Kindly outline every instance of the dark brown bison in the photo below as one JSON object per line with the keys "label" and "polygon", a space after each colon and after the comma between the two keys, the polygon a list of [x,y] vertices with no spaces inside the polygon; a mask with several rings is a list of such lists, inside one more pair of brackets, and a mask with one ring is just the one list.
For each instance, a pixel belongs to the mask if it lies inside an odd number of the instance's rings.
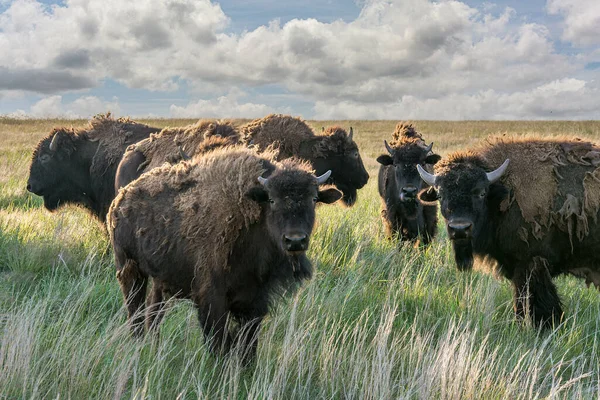
{"label": "dark brown bison", "polygon": [[316,202],[333,203],[342,196],[335,188],[319,190],[319,185],[328,179],[329,172],[318,178],[311,173],[307,164],[292,160],[277,162],[266,156],[240,146],[215,150],[188,161],[156,168],[146,173],[120,191],[109,212],[109,233],[114,248],[118,280],[126,300],[129,318],[134,334],[142,334],[144,317],[139,311],[143,308],[148,278],[152,280],[152,290],[147,302],[146,327],[157,328],[163,315],[163,300],[170,297],[190,298],[197,308],[200,323],[213,349],[227,349],[235,338],[230,333],[227,320],[238,322],[249,335],[239,337],[254,353],[257,331],[275,296],[295,287],[303,280],[311,277],[313,267],[305,255],[314,223]]}
{"label": "dark brown bison", "polygon": [[472,268],[474,256],[478,258],[490,257],[498,263],[499,272],[513,283],[514,291],[514,308],[518,317],[530,316],[536,325],[549,326],[559,321],[563,313],[560,300],[552,278],[566,272],[583,278],[600,288],[600,226],[597,222],[600,205],[600,148],[595,144],[577,139],[507,138],[490,138],[484,147],[471,151],[452,154],[436,165],[434,176],[418,166],[422,178],[434,188],[421,192],[422,200],[438,199],[446,222],[448,234],[451,239],[458,268],[464,270]]}
{"label": "dark brown bison", "polygon": [[433,144],[427,145],[421,135],[417,133],[412,125],[399,123],[393,135],[390,144],[384,141],[387,153],[379,156],[376,160],[381,164],[378,177],[378,190],[382,199],[383,207],[381,214],[386,233],[390,237],[397,235],[402,240],[413,240],[421,238],[423,244],[428,244],[435,235],[437,228],[437,203],[424,205],[418,200],[417,195],[422,188],[428,186],[423,183],[417,169],[417,164],[432,172],[432,166],[442,157],[431,152]]}
{"label": "dark brown bison", "polygon": [[262,151],[268,148],[276,149],[279,153],[278,158],[279,160],[294,156],[310,161],[318,176],[328,170],[332,171],[329,183],[333,184],[344,193],[343,202],[350,207],[355,203],[357,196],[357,190],[363,187],[368,182],[369,176],[364,166],[357,146],[353,139],[352,127],[349,133],[339,127],[331,127],[325,130],[322,134],[318,135],[301,119],[289,116],[272,114],[263,118],[252,121],[240,127],[241,142],[247,145],[251,145]]}
{"label": "dark brown bison", "polygon": [[108,114],[94,117],[86,129],[56,128],[45,138],[40,141],[33,153],[27,190],[35,194],[43,197],[45,207],[52,211],[65,204],[78,204],[86,208],[101,221],[104,222],[111,202],[115,196],[115,175],[118,164],[128,146],[145,138],[160,129],[141,124],[125,119],[114,119]]}
{"label": "dark brown bison", "polygon": [[129,147],[125,153],[118,167],[115,185],[117,190],[138,178],[141,174],[161,165],[166,162],[173,164],[203,152],[219,147],[237,143],[238,137],[235,127],[229,121],[220,121],[200,120],[195,124],[183,127],[168,127],[156,134]]}

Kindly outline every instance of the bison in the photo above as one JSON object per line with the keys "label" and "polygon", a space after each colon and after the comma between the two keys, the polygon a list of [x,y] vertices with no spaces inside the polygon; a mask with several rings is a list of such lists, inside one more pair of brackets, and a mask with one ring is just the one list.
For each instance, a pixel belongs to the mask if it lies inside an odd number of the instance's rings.
{"label": "bison", "polygon": [[234,126],[229,121],[220,121],[200,120],[195,124],[185,127],[165,128],[159,133],[151,135],[148,139],[143,140],[128,148],[118,166],[116,175],[115,188],[117,190],[138,178],[141,174],[161,165],[166,162],[172,164],[186,159],[194,155],[219,147],[237,143],[238,139],[237,132]]}
{"label": "bison", "polygon": [[381,214],[386,233],[390,237],[398,235],[401,241],[421,239],[423,244],[428,244],[435,235],[437,228],[437,207],[436,203],[424,205],[417,199],[417,195],[421,189],[428,185],[422,185],[422,181],[417,170],[417,164],[431,171],[431,166],[440,160],[440,156],[431,152],[433,143],[428,146],[412,125],[400,123],[393,134],[391,143],[384,142],[388,154],[382,154],[376,159],[380,164],[378,179],[378,188],[383,206]]}
{"label": "bison", "polygon": [[109,232],[115,255],[117,275],[126,303],[133,333],[140,336],[144,331],[142,312],[148,279],[153,282],[147,305],[145,321],[147,329],[157,328],[163,315],[163,300],[170,297],[191,299],[198,310],[198,318],[212,350],[228,349],[236,337],[230,333],[228,321],[232,320],[243,326],[247,334],[239,338],[251,354],[255,351],[257,331],[275,296],[296,287],[302,281],[311,277],[312,267],[306,255],[315,218],[316,203],[333,203],[343,195],[334,188],[318,189],[329,177],[330,171],[317,178],[313,175],[307,163],[294,160],[277,161],[241,146],[218,149],[174,165],[167,164],[149,171],[120,191],[109,211]]}
{"label": "bison", "polygon": [[310,127],[301,119],[289,116],[273,114],[250,122],[239,128],[242,143],[256,147],[260,151],[273,147],[279,151],[278,160],[294,156],[307,160],[311,163],[317,174],[321,174],[328,170],[332,171],[329,183],[333,184],[343,192],[343,203],[350,207],[355,203],[357,196],[357,190],[363,187],[368,182],[369,176],[364,166],[357,146],[353,139],[353,132],[351,127],[349,133],[339,127],[328,127],[321,135],[316,135]]}
{"label": "bison", "polygon": [[158,129],[123,118],[115,120],[108,114],[94,117],[86,129],[56,128],[45,138],[40,141],[33,153],[27,187],[28,191],[43,197],[45,207],[52,212],[67,203],[82,205],[103,223],[110,205],[115,196],[115,174],[117,166],[127,146],[146,138],[151,134],[160,131]]}
{"label": "bison", "polygon": [[597,252],[600,245],[600,225],[597,220],[600,202],[600,147],[593,143],[573,138],[546,139],[537,137],[521,138],[496,137],[490,139],[480,148],[452,154],[436,165],[435,174],[431,174],[418,165],[420,175],[432,188],[420,192],[423,201],[438,199],[453,248],[456,264],[460,270],[472,269],[473,259],[490,259],[497,262],[498,272],[512,282],[514,293],[514,309],[519,319],[528,316],[536,326],[549,327],[560,321],[563,314],[561,302],[552,278],[566,273],[585,278],[586,282],[600,288],[600,257]]}

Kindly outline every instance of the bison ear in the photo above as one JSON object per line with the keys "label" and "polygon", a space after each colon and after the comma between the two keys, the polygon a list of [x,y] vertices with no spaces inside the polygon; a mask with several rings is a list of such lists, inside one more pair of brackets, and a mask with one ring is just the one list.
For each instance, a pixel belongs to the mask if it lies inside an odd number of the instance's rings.
{"label": "bison ear", "polygon": [[495,183],[491,185],[490,184],[487,198],[488,202],[488,209],[497,212],[506,212],[510,203],[510,192],[503,184]]}
{"label": "bison ear", "polygon": [[418,195],[419,200],[423,203],[425,204],[430,203],[432,203],[438,200],[438,196],[437,192],[433,187],[429,187],[422,190],[421,191]]}
{"label": "bison ear", "polygon": [[342,193],[338,190],[333,188],[328,188],[330,189],[323,190],[318,192],[318,202],[321,202],[326,204],[330,204],[335,202],[341,198],[342,197]]}
{"label": "bison ear", "polygon": [[256,202],[260,204],[260,203],[264,203],[268,201],[269,197],[267,191],[262,187],[255,186],[248,191],[245,196],[251,200]]}
{"label": "bison ear", "polygon": [[388,166],[393,164],[393,160],[391,156],[384,154],[385,155],[381,155],[375,160],[379,163],[385,166]]}
{"label": "bison ear", "polygon": [[433,165],[437,163],[437,162],[441,160],[441,156],[437,154],[431,154],[426,157],[425,162],[427,164]]}

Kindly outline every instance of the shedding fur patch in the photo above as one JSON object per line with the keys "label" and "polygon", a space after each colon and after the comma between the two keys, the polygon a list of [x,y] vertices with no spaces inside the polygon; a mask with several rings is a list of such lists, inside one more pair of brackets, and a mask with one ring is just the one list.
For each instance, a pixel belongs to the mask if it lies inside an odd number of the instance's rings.
{"label": "shedding fur patch", "polygon": [[488,171],[498,168],[508,157],[510,163],[506,172],[501,179],[502,183],[512,189],[513,197],[512,201],[516,201],[523,217],[531,225],[531,232],[518,231],[520,238],[528,243],[530,233],[535,239],[541,239],[552,226],[556,226],[563,231],[568,233],[572,244],[574,239],[580,241],[589,234],[589,218],[596,222],[600,206],[600,167],[600,147],[594,143],[571,137],[544,138],[532,136],[518,137],[495,136],[487,139],[485,144],[471,151],[452,154],[436,166],[436,172],[442,172],[454,162],[469,162]]}

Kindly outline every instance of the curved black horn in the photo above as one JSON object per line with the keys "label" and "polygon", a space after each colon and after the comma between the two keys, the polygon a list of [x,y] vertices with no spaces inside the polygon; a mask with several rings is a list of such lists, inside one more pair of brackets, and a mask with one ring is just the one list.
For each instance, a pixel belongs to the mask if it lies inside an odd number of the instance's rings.
{"label": "curved black horn", "polygon": [[58,144],[58,140],[59,132],[56,132],[53,137],[51,142],[49,146],[49,150],[53,152],[57,150]]}
{"label": "curved black horn", "polygon": [[319,185],[324,184],[329,178],[332,172],[333,171],[329,170],[320,176],[316,177],[318,186]]}
{"label": "curved black horn", "polygon": [[430,152],[432,149],[434,143],[432,142],[429,146],[425,148],[425,150],[426,154]]}
{"label": "curved black horn", "polygon": [[352,141],[353,139],[353,129],[351,126],[349,129],[348,137],[349,141]]}
{"label": "curved black horn", "polygon": [[486,173],[487,178],[490,183],[493,183],[500,179],[505,172],[509,164],[509,159],[506,159],[502,165],[498,168],[492,172]]}
{"label": "curved black horn", "polygon": [[419,174],[423,180],[425,182],[429,185],[431,186],[435,186],[436,176],[435,174],[431,174],[426,171],[421,165],[417,164],[417,169]]}
{"label": "curved black horn", "polygon": [[264,186],[268,181],[268,179],[261,176],[259,176],[258,179],[259,183]]}
{"label": "curved black horn", "polygon": [[390,154],[391,155],[393,156],[394,154],[394,150],[391,148],[386,140],[384,140],[384,143],[387,150]]}

